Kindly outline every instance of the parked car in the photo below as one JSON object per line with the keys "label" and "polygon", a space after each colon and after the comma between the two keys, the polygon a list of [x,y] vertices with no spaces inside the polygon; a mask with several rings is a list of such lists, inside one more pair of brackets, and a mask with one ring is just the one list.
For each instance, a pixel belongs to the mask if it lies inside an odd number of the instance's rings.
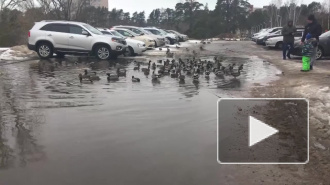
{"label": "parked car", "polygon": [[152,38],[146,35],[138,35],[131,31],[127,29],[119,28],[111,28],[111,30],[114,30],[118,32],[122,35],[126,37],[131,37],[129,38],[135,39],[141,41],[145,43],[148,49],[154,48],[155,47],[155,43],[156,41]]}
{"label": "parked car", "polygon": [[259,32],[252,35],[251,40],[255,42],[257,37],[261,34],[264,33],[269,29],[267,28],[263,29],[262,28]]}
{"label": "parked car", "polygon": [[268,36],[281,35],[281,33],[282,27],[277,27],[269,29],[263,33],[259,34],[256,38],[256,43],[260,45],[264,45],[265,44],[265,40]]}
{"label": "parked car", "polygon": [[[281,35],[279,36],[268,36],[267,40],[265,41],[265,45],[268,47],[272,48],[281,49],[283,45],[283,36]],[[295,38],[295,40],[301,40],[302,35],[304,31],[305,30],[297,30],[297,31],[294,36]]]}
{"label": "parked car", "polygon": [[129,38],[126,37],[122,35],[118,32],[114,30],[111,30],[102,28],[98,28],[98,30],[102,32],[103,34],[108,35],[119,37],[120,37],[126,40],[128,47],[126,50],[125,55],[126,56],[130,56],[141,55],[143,52],[147,50],[146,45],[144,42]]}
{"label": "parked car", "polygon": [[141,35],[145,35],[154,39],[156,43],[155,42],[155,47],[157,47],[162,46],[166,44],[166,38],[163,36],[155,35],[150,32],[143,29],[143,28],[132,26],[125,26],[121,25],[119,26],[115,26],[112,28],[120,28],[127,29],[135,33],[136,34]]}
{"label": "parked car", "polygon": [[180,33],[174,30],[167,30],[167,31],[177,35],[179,36],[179,41],[183,42],[189,40],[189,37],[187,35],[183,34]]}
{"label": "parked car", "polygon": [[165,36],[170,42],[170,44],[174,44],[177,43],[178,40],[177,39],[175,35],[173,34],[166,33],[166,32],[160,29],[154,28],[155,27],[151,27],[149,28],[143,28],[148,31],[149,31],[155,35]]}
{"label": "parked car", "polygon": [[85,23],[68,21],[43,21],[35,23],[35,24],[28,34],[28,47],[29,49],[37,52],[40,58],[44,58],[44,59],[52,57],[55,52],[58,57],[64,57],[67,53],[74,54],[91,54],[95,55],[98,59],[105,60],[111,58],[116,58],[120,55],[124,53],[127,47],[127,44],[125,40],[119,37],[108,37],[104,35],[97,29]]}
{"label": "parked car", "polygon": [[[329,31],[322,34],[319,39],[319,46],[318,46],[316,58],[319,59],[320,59],[325,56],[330,56],[330,31]],[[303,47],[300,40],[296,40],[298,41],[295,41],[294,49],[292,53],[293,55],[302,56],[302,47]]]}

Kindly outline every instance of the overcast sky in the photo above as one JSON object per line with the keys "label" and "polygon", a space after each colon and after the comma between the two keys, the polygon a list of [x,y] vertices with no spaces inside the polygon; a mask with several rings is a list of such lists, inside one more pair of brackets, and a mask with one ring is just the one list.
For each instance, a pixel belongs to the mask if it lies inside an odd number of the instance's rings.
{"label": "overcast sky", "polygon": [[[165,8],[169,7],[170,8],[174,8],[175,6],[180,0],[108,0],[109,2],[109,8],[110,10],[114,8],[118,9],[122,9],[127,12],[127,11],[131,13],[131,14],[136,11],[144,11],[146,12],[146,16],[149,16],[150,12],[154,9],[159,8]],[[249,0],[250,3],[256,7],[261,7],[265,5],[268,5],[271,0]],[[216,4],[217,0],[198,0],[199,2],[204,4],[208,3],[210,9],[214,9],[214,8]],[[304,4],[308,4],[314,0],[303,0],[302,0]],[[323,2],[323,0],[315,0],[315,1],[319,2]],[[282,0],[284,2],[288,0]],[[300,0],[297,1],[300,2]]]}

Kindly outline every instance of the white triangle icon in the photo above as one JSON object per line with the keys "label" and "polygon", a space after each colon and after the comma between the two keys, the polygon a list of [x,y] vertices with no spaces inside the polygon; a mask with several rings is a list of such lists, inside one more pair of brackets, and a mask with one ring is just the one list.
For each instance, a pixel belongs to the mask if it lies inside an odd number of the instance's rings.
{"label": "white triangle icon", "polygon": [[255,118],[251,116],[249,116],[249,147],[250,147],[256,144],[273,135],[279,132],[278,130],[266,124]]}

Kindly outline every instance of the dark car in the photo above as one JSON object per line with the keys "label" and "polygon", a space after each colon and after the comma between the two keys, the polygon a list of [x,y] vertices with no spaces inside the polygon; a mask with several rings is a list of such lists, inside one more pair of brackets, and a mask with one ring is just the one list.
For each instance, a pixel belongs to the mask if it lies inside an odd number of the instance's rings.
{"label": "dark car", "polygon": [[[329,31],[322,34],[319,39],[319,44],[317,52],[317,56],[316,57],[317,59],[321,59],[324,56],[330,56],[330,31]],[[302,56],[302,47],[303,47],[300,43],[300,41],[296,41],[295,44],[294,49],[292,53],[294,55]]]}

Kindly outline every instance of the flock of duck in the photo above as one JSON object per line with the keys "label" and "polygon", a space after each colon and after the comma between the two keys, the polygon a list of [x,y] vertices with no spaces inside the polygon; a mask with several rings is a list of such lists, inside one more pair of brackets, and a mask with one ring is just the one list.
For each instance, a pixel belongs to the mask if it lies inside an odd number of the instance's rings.
{"label": "flock of duck", "polygon": [[[194,83],[199,83],[200,76],[202,76],[206,79],[209,79],[211,73],[214,73],[216,77],[232,76],[236,78],[240,76],[243,69],[243,64],[238,66],[234,63],[227,66],[223,66],[221,60],[214,56],[214,61],[210,61],[198,59],[194,57],[192,59],[188,59],[184,62],[180,57],[178,61],[174,59],[170,61],[169,59],[165,60],[158,60],[156,63],[151,61],[150,60],[146,68],[141,68],[141,64],[135,61],[133,62],[137,65],[132,69],[135,71],[140,71],[144,73],[144,75],[149,76],[151,73],[151,80],[154,82],[159,82],[160,78],[168,75],[172,78],[177,78],[180,82],[184,82],[186,77],[192,77]],[[101,79],[96,72],[89,72],[85,69],[84,74],[79,74],[79,79],[81,83],[85,81],[93,82],[101,80]],[[119,80],[120,77],[126,77],[127,70],[124,68],[117,68],[116,73],[107,73],[107,78],[108,82],[115,81]],[[132,82],[140,82],[140,79],[132,76]]]}

